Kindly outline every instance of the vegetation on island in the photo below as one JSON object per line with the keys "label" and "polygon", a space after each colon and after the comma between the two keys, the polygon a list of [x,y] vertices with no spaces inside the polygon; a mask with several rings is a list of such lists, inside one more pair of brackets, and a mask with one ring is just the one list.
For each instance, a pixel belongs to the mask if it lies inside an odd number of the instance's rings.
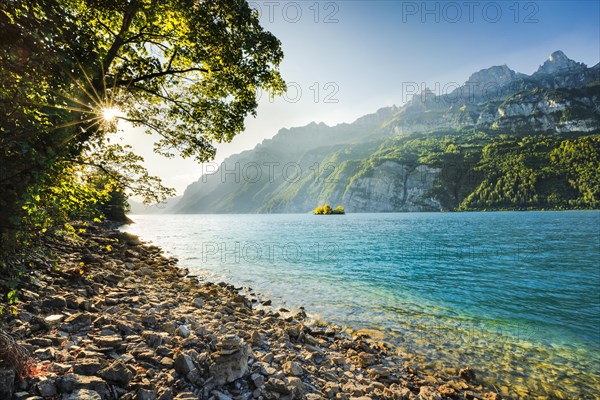
{"label": "vegetation on island", "polygon": [[120,143],[117,122],[121,120],[142,128],[155,140],[154,152],[169,157],[177,155],[203,162],[215,157],[215,143],[227,142],[243,130],[246,116],[256,114],[258,97],[263,90],[279,95],[286,88],[278,70],[283,54],[279,40],[260,26],[258,14],[245,1],[217,0],[194,2],[179,0],[165,2],[68,0],[7,0],[0,3],[0,210],[1,294],[14,293],[15,285],[28,269],[28,256],[39,239],[49,235],[78,234],[69,221],[100,221],[104,216],[123,217],[127,194],[142,197],[146,203],[156,203],[175,193],[146,171],[134,149]]}
{"label": "vegetation on island", "polygon": [[319,206],[315,208],[313,213],[316,215],[331,215],[335,214],[339,215],[341,214],[345,214],[345,210],[344,207],[340,205],[333,209],[328,205],[330,204],[324,204],[323,206]]}

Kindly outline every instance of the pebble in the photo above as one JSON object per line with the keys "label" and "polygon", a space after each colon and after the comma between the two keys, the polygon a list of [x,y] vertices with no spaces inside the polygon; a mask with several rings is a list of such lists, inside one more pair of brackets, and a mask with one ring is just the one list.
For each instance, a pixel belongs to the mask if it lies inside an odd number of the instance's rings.
{"label": "pebble", "polygon": [[59,314],[54,314],[56,315],[51,315],[45,318],[45,322],[51,325],[55,325],[63,321],[66,317],[65,315]]}

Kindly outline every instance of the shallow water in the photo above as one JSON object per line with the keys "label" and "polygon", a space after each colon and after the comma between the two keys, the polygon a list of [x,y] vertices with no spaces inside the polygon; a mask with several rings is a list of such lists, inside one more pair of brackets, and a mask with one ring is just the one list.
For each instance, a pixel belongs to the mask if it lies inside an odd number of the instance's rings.
{"label": "shallow water", "polygon": [[406,353],[411,353],[421,365],[455,375],[455,368],[472,366],[482,382],[504,394],[517,398],[600,398],[600,212],[593,211],[561,212],[349,214],[342,216],[316,216],[305,214],[254,215],[133,215],[136,224],[123,228],[162,247],[197,275],[213,280],[224,280],[240,286],[249,286],[281,306],[292,308],[304,305],[308,312],[340,325],[381,330]]}

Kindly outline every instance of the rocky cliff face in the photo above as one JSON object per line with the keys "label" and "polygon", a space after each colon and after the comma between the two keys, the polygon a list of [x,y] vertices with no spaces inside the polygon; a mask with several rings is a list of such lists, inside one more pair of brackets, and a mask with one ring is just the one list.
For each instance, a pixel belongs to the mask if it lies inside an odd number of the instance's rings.
{"label": "rocky cliff face", "polygon": [[345,204],[348,211],[353,212],[384,212],[425,211],[436,211],[442,208],[440,203],[429,194],[434,184],[439,170],[422,165],[414,169],[400,163],[392,161],[387,161],[371,171],[371,176],[363,176],[350,183],[341,199],[339,204]]}
{"label": "rocky cliff face", "polygon": [[[312,123],[304,127],[284,129],[252,150],[229,157],[217,171],[189,186],[183,197],[170,212],[201,213],[305,212],[324,202],[344,205],[349,212],[425,211],[442,209],[440,202],[431,194],[439,175],[439,170],[422,165],[390,159],[376,166],[369,164],[368,159],[389,136],[425,133],[435,131],[472,129],[490,133],[587,133],[600,131],[600,65],[589,68],[584,64],[571,60],[561,51],[553,52],[532,76],[515,72],[505,65],[492,67],[473,73],[463,85],[446,94],[438,95],[427,89],[401,107],[385,107],[352,123],[334,126]],[[256,167],[261,171],[260,180],[249,179],[248,172]],[[300,175],[290,179],[291,171]]]}
{"label": "rocky cliff face", "polygon": [[600,103],[600,94],[597,86],[589,89],[552,91],[540,90],[530,92],[520,93],[512,97],[499,106],[490,125],[495,129],[500,130],[517,131],[532,130],[538,132],[590,132],[598,130],[600,122],[598,110]]}

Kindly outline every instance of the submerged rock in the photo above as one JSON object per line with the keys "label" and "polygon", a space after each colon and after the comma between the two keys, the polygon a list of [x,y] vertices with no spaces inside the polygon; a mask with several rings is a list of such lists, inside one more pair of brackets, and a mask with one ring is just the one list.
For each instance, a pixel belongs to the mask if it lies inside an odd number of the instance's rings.
{"label": "submerged rock", "polygon": [[473,382],[476,380],[476,376],[474,371],[469,367],[462,369],[459,372],[459,376],[463,379],[468,382]]}

